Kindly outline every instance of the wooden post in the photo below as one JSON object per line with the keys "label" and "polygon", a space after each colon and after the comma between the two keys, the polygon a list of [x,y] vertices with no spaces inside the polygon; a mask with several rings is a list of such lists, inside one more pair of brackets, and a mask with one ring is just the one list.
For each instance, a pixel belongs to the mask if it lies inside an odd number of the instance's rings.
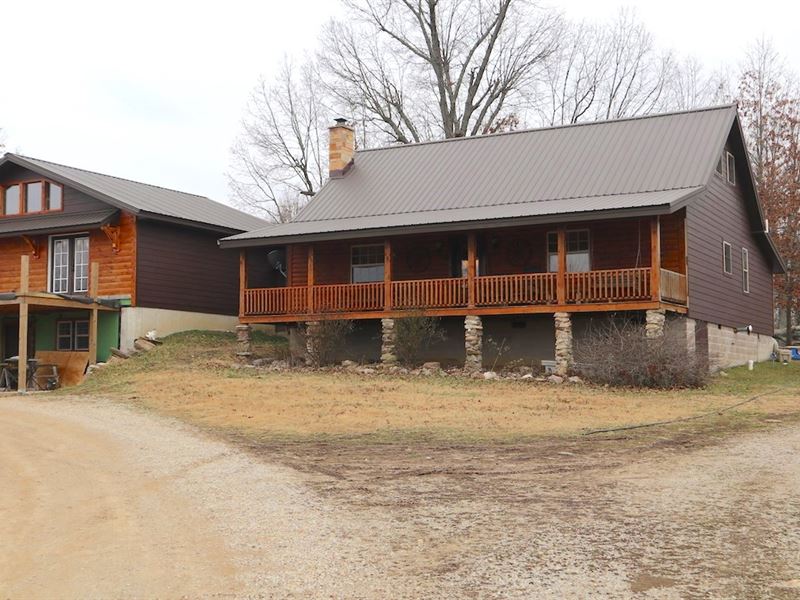
{"label": "wooden post", "polygon": [[392,256],[391,241],[387,238],[384,242],[384,307],[386,311],[391,310],[392,304]]}
{"label": "wooden post", "polygon": [[[19,332],[18,336],[19,340],[18,361],[18,391],[23,392],[27,391],[27,387],[28,367],[27,363],[28,359],[28,331],[29,309],[26,299],[22,298],[19,307]],[[22,257],[27,259],[27,255]]]}
{"label": "wooden post", "polygon": [[557,301],[559,305],[565,305],[567,300],[566,277],[567,266],[566,247],[566,230],[563,226],[558,228],[557,233],[557,249],[558,253],[557,276]]}
{"label": "wooden post", "polygon": [[93,261],[90,266],[89,294],[89,298],[97,298],[98,294],[99,286],[99,263]]}
{"label": "wooden post", "polygon": [[30,259],[28,255],[23,254],[21,257],[20,282],[19,283],[19,292],[21,295],[25,295],[29,293],[29,281]]}
{"label": "wooden post", "polygon": [[468,234],[467,255],[468,299],[468,308],[474,308],[476,304],[476,269],[477,245],[476,234],[472,232]]}
{"label": "wooden post", "polygon": [[91,311],[89,323],[89,347],[88,351],[89,355],[89,364],[97,364],[97,358],[98,318],[99,312],[97,308],[93,308]]}
{"label": "wooden post", "polygon": [[658,216],[654,216],[651,220],[651,295],[652,301],[660,301],[661,257],[660,230],[660,221]]}
{"label": "wooden post", "polygon": [[314,306],[313,287],[315,283],[315,274],[314,269],[315,265],[314,246],[309,243],[307,253],[307,307],[308,313],[314,313]]}
{"label": "wooden post", "polygon": [[239,265],[239,317],[244,316],[245,312],[245,290],[247,286],[246,253],[246,249],[242,249],[240,252]]}

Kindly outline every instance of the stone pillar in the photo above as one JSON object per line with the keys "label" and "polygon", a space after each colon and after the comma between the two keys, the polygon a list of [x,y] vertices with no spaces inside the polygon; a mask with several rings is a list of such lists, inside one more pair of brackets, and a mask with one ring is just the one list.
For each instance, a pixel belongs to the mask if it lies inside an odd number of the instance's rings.
{"label": "stone pillar", "polygon": [[309,321],[305,323],[306,364],[314,366],[318,366],[318,356],[316,344],[318,339],[320,327],[320,321]]}
{"label": "stone pillar", "polygon": [[573,339],[571,319],[571,314],[566,312],[556,312],[554,315],[555,327],[555,351],[556,373],[561,376],[566,376],[569,372],[573,363]]}
{"label": "stone pillar", "polygon": [[396,337],[395,320],[390,318],[381,319],[382,333],[381,355],[380,359],[383,364],[388,365],[392,365],[397,362],[396,347]]}
{"label": "stone pillar", "polygon": [[664,335],[666,316],[666,311],[662,309],[658,309],[654,310],[646,310],[646,322],[645,329],[646,337],[650,339],[654,339]]}
{"label": "stone pillar", "polygon": [[481,371],[483,366],[482,343],[483,330],[481,317],[475,315],[465,316],[465,371],[470,372],[477,372]]}
{"label": "stone pillar", "polygon": [[236,325],[237,347],[236,357],[238,362],[245,363],[249,363],[252,358],[252,327],[249,325],[240,325]]}

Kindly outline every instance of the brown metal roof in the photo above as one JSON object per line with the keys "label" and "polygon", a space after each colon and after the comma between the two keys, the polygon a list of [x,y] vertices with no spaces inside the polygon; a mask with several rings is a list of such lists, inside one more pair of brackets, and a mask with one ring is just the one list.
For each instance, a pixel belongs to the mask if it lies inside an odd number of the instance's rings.
{"label": "brown metal roof", "polygon": [[65,232],[78,228],[89,227],[98,227],[110,221],[119,212],[115,207],[104,210],[81,213],[57,213],[38,215],[28,217],[24,216],[13,217],[0,220],[0,237],[17,236],[21,234],[37,234]]}
{"label": "brown metal roof", "polygon": [[121,209],[146,217],[175,220],[232,231],[246,231],[265,227],[266,221],[205,197],[151,185],[28,157],[7,153],[0,162],[0,166],[6,162],[17,164],[52,178],[60,183],[71,186]]}
{"label": "brown metal roof", "polygon": [[337,231],[344,232],[375,228],[404,227],[501,219],[668,206],[668,210],[706,185],[737,114],[735,104],[690,111],[390,147],[358,152],[347,176],[330,180],[292,223],[269,227],[225,238],[221,245],[230,247],[259,239],[269,243],[278,239]]}

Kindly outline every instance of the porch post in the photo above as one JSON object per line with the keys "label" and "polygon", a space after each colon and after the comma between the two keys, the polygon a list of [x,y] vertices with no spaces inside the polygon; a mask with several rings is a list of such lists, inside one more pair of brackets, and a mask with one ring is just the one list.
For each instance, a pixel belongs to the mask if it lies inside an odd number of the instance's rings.
{"label": "porch post", "polygon": [[477,244],[476,236],[474,232],[470,232],[468,235],[468,243],[467,252],[468,250],[467,263],[468,291],[468,308],[474,308],[476,303],[476,266]]}
{"label": "porch post", "polygon": [[307,309],[308,313],[314,313],[314,305],[313,288],[315,281],[314,264],[315,260],[314,251],[314,246],[309,243],[307,251]]}
{"label": "porch post", "polygon": [[392,258],[391,241],[387,238],[384,242],[384,307],[386,311],[392,310]]}
{"label": "porch post", "polygon": [[18,336],[19,340],[18,361],[18,391],[23,392],[27,391],[27,385],[28,367],[27,363],[28,357],[28,331],[29,307],[27,303],[27,299],[23,298],[20,302],[19,307],[19,331]]}
{"label": "porch post", "polygon": [[99,264],[93,261],[90,266],[89,293],[89,297],[95,301],[95,304],[90,313],[89,328],[89,364],[97,364],[97,346],[98,324],[98,309],[96,308],[96,299],[98,295],[99,281]]}
{"label": "porch post", "polygon": [[239,317],[243,316],[245,313],[245,290],[247,287],[246,250],[242,249],[240,252],[239,263]]}
{"label": "porch post", "polygon": [[654,216],[651,220],[650,226],[651,238],[651,297],[653,301],[660,301],[661,256],[660,231],[660,220],[658,216]]}
{"label": "porch post", "polygon": [[20,274],[19,291],[21,295],[26,295],[29,291],[29,281],[30,257],[24,253],[21,257]]}
{"label": "porch post", "polygon": [[567,297],[566,282],[566,272],[567,268],[566,253],[566,227],[560,226],[557,231],[557,249],[558,253],[557,278],[557,302],[560,306],[566,304]]}
{"label": "porch post", "polygon": [[97,308],[92,308],[89,323],[89,364],[97,364],[97,347],[98,325],[98,314],[99,312]]}

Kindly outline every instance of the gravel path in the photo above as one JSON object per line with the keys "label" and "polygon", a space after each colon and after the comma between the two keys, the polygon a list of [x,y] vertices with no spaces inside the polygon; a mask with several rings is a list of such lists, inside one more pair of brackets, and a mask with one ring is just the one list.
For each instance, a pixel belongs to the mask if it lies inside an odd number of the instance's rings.
{"label": "gravel path", "polygon": [[303,478],[288,468],[263,463],[176,422],[138,413],[113,403],[5,399],[0,399],[0,553],[0,597],[6,598],[343,597],[385,597],[398,590],[388,569],[375,554],[375,532],[346,513],[325,505],[304,487]]}
{"label": "gravel path", "polygon": [[301,472],[252,456],[178,422],[103,401],[5,397],[0,406],[0,598],[178,598],[182,597],[323,598],[800,598],[800,425],[745,435],[688,452],[672,446],[644,456],[585,458],[556,445],[522,461],[500,449],[472,454],[453,452],[421,457],[428,470],[406,468],[401,449],[359,459],[359,467]]}

